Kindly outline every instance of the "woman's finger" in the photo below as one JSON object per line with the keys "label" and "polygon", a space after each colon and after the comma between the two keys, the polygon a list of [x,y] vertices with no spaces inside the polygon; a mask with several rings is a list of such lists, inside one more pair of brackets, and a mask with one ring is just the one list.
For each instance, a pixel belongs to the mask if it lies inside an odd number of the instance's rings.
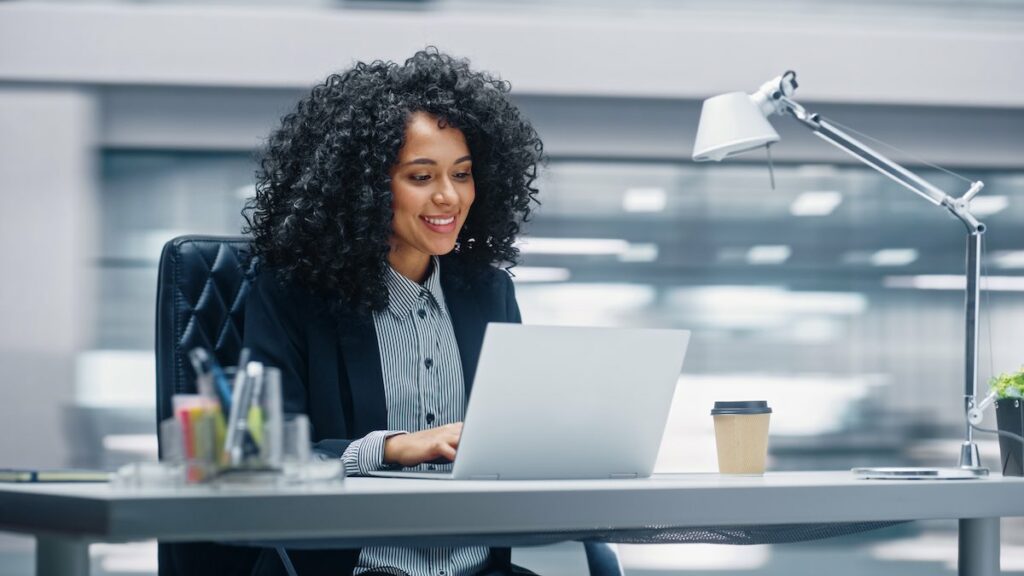
{"label": "woman's finger", "polygon": [[441,456],[449,460],[454,460],[456,455],[456,449],[452,446],[445,444],[443,444],[440,451],[441,452]]}

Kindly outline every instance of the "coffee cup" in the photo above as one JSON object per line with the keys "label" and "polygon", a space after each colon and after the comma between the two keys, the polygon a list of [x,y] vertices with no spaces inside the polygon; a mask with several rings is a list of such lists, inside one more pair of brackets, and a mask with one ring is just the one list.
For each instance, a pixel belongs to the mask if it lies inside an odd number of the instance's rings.
{"label": "coffee cup", "polygon": [[716,401],[711,412],[714,422],[719,471],[723,474],[750,475],[761,475],[765,472],[770,414],[772,410],[765,401]]}

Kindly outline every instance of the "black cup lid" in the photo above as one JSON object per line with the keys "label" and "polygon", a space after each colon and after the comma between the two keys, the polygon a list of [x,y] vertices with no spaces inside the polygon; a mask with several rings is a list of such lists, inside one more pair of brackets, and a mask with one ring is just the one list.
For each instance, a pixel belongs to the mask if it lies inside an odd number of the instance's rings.
{"label": "black cup lid", "polygon": [[716,401],[710,415],[735,415],[758,414],[771,413],[772,409],[768,405],[766,401]]}

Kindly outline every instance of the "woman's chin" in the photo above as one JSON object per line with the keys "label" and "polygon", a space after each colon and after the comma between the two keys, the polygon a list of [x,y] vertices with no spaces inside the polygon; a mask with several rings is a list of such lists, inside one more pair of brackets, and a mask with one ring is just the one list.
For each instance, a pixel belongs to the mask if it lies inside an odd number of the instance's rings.
{"label": "woman's chin", "polygon": [[433,244],[430,248],[429,253],[434,256],[442,256],[450,253],[454,250],[456,242],[452,241],[452,242],[441,243],[437,243]]}

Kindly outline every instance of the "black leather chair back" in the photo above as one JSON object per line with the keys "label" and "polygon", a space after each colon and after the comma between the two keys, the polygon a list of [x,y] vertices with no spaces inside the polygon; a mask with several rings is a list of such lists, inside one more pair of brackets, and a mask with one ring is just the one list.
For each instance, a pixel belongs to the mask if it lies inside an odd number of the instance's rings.
{"label": "black leather chair back", "polygon": [[243,268],[248,253],[249,239],[242,237],[225,237],[191,235],[174,238],[164,246],[159,267],[156,330],[157,400],[158,423],[171,416],[171,396],[181,393],[195,393],[195,374],[187,357],[188,351],[196,347],[205,347],[224,366],[235,366],[242,345],[245,301],[249,291],[250,283]]}
{"label": "black leather chair back", "polygon": [[[160,259],[157,296],[156,341],[157,423],[172,416],[171,398],[176,393],[196,393],[195,375],[187,356],[188,351],[198,346],[207,348],[224,367],[236,364],[242,344],[245,302],[251,286],[243,268],[250,244],[248,238],[191,235],[174,238],[164,246]],[[223,546],[211,543],[159,543],[159,576],[239,575],[249,574],[260,549]]]}

